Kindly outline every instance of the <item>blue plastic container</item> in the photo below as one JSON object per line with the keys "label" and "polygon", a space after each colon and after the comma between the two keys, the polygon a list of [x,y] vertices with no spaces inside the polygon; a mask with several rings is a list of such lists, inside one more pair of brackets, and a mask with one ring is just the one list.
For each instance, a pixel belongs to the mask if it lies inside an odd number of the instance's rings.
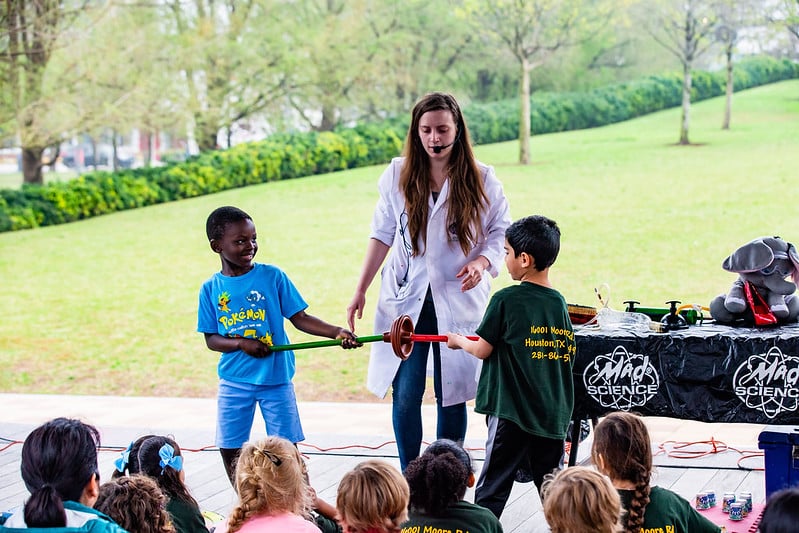
{"label": "blue plastic container", "polygon": [[774,426],[759,433],[759,448],[764,451],[766,498],[776,491],[799,484],[799,428],[790,426]]}

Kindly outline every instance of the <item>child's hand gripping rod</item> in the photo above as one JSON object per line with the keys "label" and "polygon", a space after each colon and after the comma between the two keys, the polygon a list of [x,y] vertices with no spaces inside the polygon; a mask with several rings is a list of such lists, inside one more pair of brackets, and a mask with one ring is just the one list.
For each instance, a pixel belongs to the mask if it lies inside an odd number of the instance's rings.
{"label": "child's hand gripping rod", "polygon": [[[439,335],[414,334],[412,319],[407,315],[402,315],[393,321],[390,331],[379,335],[356,337],[356,343],[365,343],[381,341],[391,343],[395,355],[403,360],[407,359],[411,352],[415,341],[422,342],[447,342],[447,335]],[[331,346],[339,346],[343,343],[341,339],[326,340],[284,345],[274,345],[269,347],[271,351],[295,350]],[[479,340],[477,336],[467,336],[471,340]]]}

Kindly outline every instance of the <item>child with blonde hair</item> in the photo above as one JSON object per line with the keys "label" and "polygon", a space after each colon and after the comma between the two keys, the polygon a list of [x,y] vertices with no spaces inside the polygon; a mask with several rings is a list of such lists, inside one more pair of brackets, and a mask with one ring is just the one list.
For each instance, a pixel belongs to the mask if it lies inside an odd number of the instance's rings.
{"label": "child with blonde hair", "polygon": [[409,490],[408,484],[398,469],[383,461],[377,460],[368,460],[359,464],[344,476],[339,484],[336,503],[342,528],[344,533],[399,533],[408,516]]}
{"label": "child with blonde hair", "polygon": [[218,533],[253,533],[263,531],[278,531],[288,533],[319,533],[319,529],[305,518],[311,506],[309,490],[305,478],[302,457],[294,444],[284,438],[271,436],[254,443],[246,443],[243,447],[236,466],[235,485],[239,500],[233,509],[225,523],[215,530]]}
{"label": "child with blonde hair", "polygon": [[94,508],[110,517],[130,533],[175,533],[175,529],[171,521],[170,516],[165,507],[167,498],[154,480],[144,475],[136,474],[134,475],[114,478],[100,486],[99,496]]}
{"label": "child with blonde hair", "polygon": [[542,485],[544,515],[553,533],[617,533],[621,531],[620,520],[621,506],[619,496],[608,478],[592,468],[576,466],[559,471],[555,476],[550,474]]}

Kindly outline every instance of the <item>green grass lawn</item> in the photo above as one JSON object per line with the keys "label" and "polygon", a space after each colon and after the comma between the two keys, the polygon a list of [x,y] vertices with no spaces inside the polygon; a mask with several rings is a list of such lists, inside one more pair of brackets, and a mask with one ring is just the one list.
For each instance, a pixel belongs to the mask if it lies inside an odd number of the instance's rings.
{"label": "green grass lawn", "polygon": [[[0,389],[4,392],[187,396],[214,396],[217,355],[207,350],[200,334],[195,332],[197,295],[200,284],[221,266],[203,234],[205,217],[216,206],[233,204],[251,213],[259,231],[259,261],[275,263],[288,273],[310,304],[309,313],[342,325],[364,254],[372,211],[377,198],[376,183],[382,166],[267,184],[130,211],[70,224],[0,235],[0,275],[3,291],[3,319],[0,323]],[[738,246],[761,235],[776,235],[799,243],[799,188],[795,177],[799,165],[799,80],[754,89],[735,95],[731,131],[722,131],[723,98],[706,101],[692,106],[691,147],[678,147],[679,108],[604,128],[533,137],[533,165],[517,166],[518,143],[513,142],[477,147],[478,158],[496,168],[510,202],[513,218],[536,213],[554,218],[562,228],[562,251],[552,271],[552,280],[570,303],[597,304],[594,288],[607,284],[603,292],[614,309],[623,309],[623,300],[636,299],[646,306],[659,306],[672,299],[704,305],[728,288],[736,276],[721,270],[721,261]],[[296,383],[300,400],[369,400],[364,384],[369,349],[322,348],[298,352]],[[378,285],[376,280],[367,298],[367,314],[356,333],[369,335]],[[293,342],[312,341],[288,325]],[[512,283],[504,269],[493,288]]]}

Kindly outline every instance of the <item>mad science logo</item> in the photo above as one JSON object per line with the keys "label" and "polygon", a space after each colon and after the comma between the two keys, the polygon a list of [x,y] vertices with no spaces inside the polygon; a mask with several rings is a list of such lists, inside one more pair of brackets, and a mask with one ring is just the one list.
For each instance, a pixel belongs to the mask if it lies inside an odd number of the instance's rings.
{"label": "mad science logo", "polygon": [[640,354],[631,354],[622,346],[617,346],[611,354],[597,356],[584,372],[583,379],[588,394],[604,407],[628,411],[635,407],[642,406],[658,392],[659,384],[659,378],[655,369],[647,356]]}
{"label": "mad science logo", "polygon": [[793,412],[799,408],[799,391],[797,387],[799,380],[799,357],[785,355],[778,347],[772,347],[767,353],[750,355],[747,360],[739,366],[734,375],[733,384],[735,393],[738,397],[747,407],[761,411],[770,419],[783,412]]}

